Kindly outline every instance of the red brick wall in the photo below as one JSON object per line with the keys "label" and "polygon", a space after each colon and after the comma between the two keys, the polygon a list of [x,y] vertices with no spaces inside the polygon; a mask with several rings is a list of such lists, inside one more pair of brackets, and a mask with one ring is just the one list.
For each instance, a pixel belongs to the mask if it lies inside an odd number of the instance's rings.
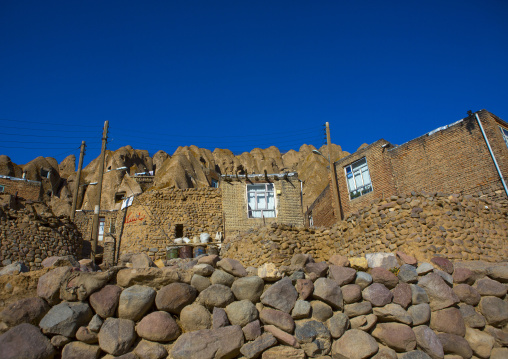
{"label": "red brick wall", "polygon": [[[372,200],[381,199],[396,194],[396,191],[392,175],[390,159],[387,155],[388,147],[383,148],[382,145],[391,145],[388,141],[381,139],[362,149],[346,157],[335,163],[337,174],[337,181],[339,189],[340,199],[342,209],[345,218],[351,213],[357,211],[369,204]],[[354,199],[350,200],[345,173],[345,167],[364,157],[366,158],[372,183],[373,191]]]}
{"label": "red brick wall", "polygon": [[333,225],[337,221],[334,213],[332,197],[332,192],[330,189],[330,185],[328,185],[313,203],[309,208],[306,213],[306,226],[310,225],[309,222],[309,216],[312,215],[313,221],[313,226],[318,227],[328,227]]}
{"label": "red brick wall", "polygon": [[41,183],[39,182],[21,180],[14,180],[6,178],[0,178],[0,185],[4,186],[4,192],[12,195],[16,195],[16,192],[19,198],[27,200],[38,201],[41,195]]}

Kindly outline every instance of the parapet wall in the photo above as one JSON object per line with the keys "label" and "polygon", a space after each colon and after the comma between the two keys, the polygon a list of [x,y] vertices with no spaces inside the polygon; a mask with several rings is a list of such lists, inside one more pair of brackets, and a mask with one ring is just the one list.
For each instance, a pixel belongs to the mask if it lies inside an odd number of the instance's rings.
{"label": "parapet wall", "polygon": [[41,268],[41,262],[46,258],[52,256],[57,256],[72,255],[80,257],[82,246],[82,237],[76,227],[68,218],[63,216],[57,217],[46,212],[39,214],[31,205],[26,208],[18,210],[0,210],[0,264],[5,265],[18,261],[22,262],[32,270]]}
{"label": "parapet wall", "polygon": [[490,262],[496,262],[508,259],[508,213],[501,205],[486,199],[480,199],[467,195],[448,195],[440,193],[415,193],[391,197],[385,200],[375,200],[368,206],[328,229],[295,227],[280,225],[265,227],[256,232],[252,231],[244,232],[228,241],[221,253],[226,257],[237,259],[247,266],[257,266],[267,262],[272,262],[278,265],[288,265],[292,256],[297,253],[311,254],[317,261],[328,260],[334,253],[351,256],[355,256],[377,252],[394,252],[400,250],[415,256],[419,260],[427,260],[435,256],[441,256],[456,260],[482,260]]}

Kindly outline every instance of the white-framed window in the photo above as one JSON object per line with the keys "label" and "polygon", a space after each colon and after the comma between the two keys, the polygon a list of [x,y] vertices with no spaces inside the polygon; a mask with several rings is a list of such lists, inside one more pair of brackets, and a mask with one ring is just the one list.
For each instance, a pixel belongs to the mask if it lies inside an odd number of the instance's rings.
{"label": "white-framed window", "polygon": [[500,127],[501,132],[506,145],[508,146],[508,130],[502,127]]}
{"label": "white-framed window", "polygon": [[370,176],[366,158],[365,157],[345,167],[346,180],[347,182],[349,192],[350,200],[359,197],[372,191],[373,190]]}
{"label": "white-framed window", "polygon": [[99,228],[98,237],[98,241],[103,241],[104,237],[105,227],[105,217],[100,217],[99,220]]}
{"label": "white-framed window", "polygon": [[271,183],[266,183],[262,184],[255,184],[247,185],[248,216],[250,218],[275,218],[276,216],[275,204],[274,185]]}

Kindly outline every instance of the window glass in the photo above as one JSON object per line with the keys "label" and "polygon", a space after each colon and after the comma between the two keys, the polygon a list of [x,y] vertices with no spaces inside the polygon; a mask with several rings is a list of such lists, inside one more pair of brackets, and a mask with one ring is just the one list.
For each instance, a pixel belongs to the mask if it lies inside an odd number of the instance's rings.
{"label": "window glass", "polygon": [[365,157],[345,167],[346,179],[350,196],[350,199],[354,199],[372,191],[372,186],[371,179],[368,167],[366,158]]}
{"label": "window glass", "polygon": [[267,183],[269,184],[259,184],[247,185],[247,194],[248,214],[249,218],[272,218],[276,217],[275,204],[275,200],[274,189],[273,184]]}

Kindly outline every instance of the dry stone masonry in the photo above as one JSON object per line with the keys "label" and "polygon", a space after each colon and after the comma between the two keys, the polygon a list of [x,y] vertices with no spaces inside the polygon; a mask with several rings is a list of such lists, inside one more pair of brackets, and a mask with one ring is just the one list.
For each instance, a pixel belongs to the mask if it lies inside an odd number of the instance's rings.
{"label": "dry stone masonry", "polygon": [[86,272],[65,264],[68,258],[53,260],[60,267],[53,267],[40,278],[36,296],[14,302],[0,312],[0,359],[139,358],[208,359],[217,358],[295,358],[359,358],[434,358],[492,358],[499,359],[508,357],[508,265],[479,261],[454,263],[442,257],[434,257],[424,263],[405,253],[373,253],[367,257],[347,257],[335,254],[327,261],[317,262],[308,254],[295,254],[286,269],[267,262],[259,268],[242,266],[237,260],[204,255],[194,259],[171,259],[161,268],[154,267],[145,253],[132,255],[127,265],[97,272]]}
{"label": "dry stone masonry", "polygon": [[271,226],[244,232],[229,241],[224,248],[223,255],[238,260],[247,266],[259,266],[270,261],[279,266],[289,266],[292,255],[305,252],[320,261],[328,260],[335,253],[347,256],[355,256],[377,252],[392,252],[401,251],[412,255],[420,260],[429,260],[436,255],[456,260],[482,260],[490,262],[499,262],[508,258],[507,236],[508,232],[508,212],[497,203],[467,195],[413,192],[406,195],[392,196],[384,200],[374,200],[368,206],[329,228],[306,228],[275,224]]}

